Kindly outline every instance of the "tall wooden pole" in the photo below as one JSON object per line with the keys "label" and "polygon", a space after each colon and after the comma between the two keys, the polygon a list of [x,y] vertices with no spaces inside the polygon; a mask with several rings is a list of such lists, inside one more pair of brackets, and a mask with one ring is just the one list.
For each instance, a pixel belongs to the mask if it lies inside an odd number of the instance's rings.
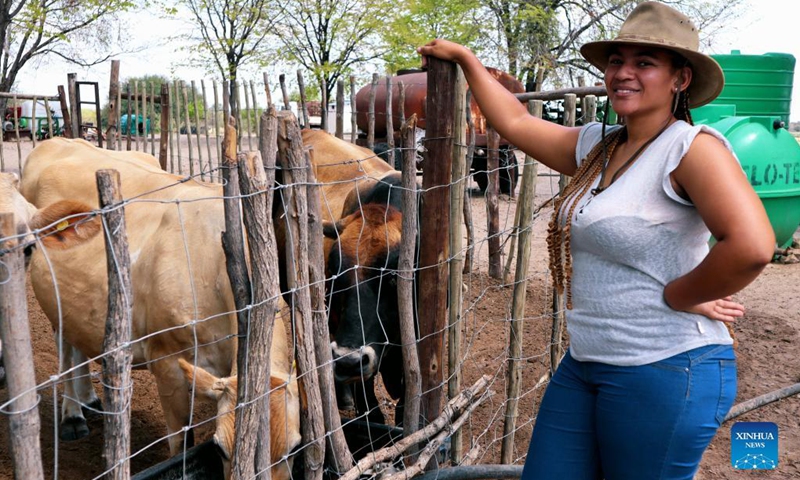
{"label": "tall wooden pole", "polygon": [[[454,138],[452,168],[452,181],[451,196],[449,208],[450,224],[449,247],[453,257],[450,265],[449,282],[450,299],[448,325],[448,398],[453,399],[461,392],[461,348],[463,327],[462,318],[462,298],[463,266],[462,237],[464,189],[460,183],[468,181],[466,174],[466,82],[463,72],[458,67],[455,85]],[[452,433],[451,442],[451,459],[454,465],[460,464],[463,454],[462,436],[460,430]]]}
{"label": "tall wooden pole", "polygon": [[422,368],[422,388],[421,415],[428,421],[433,421],[441,411],[443,403],[443,390],[444,334],[446,323],[447,289],[431,287],[446,285],[448,280],[449,232],[448,206],[450,201],[450,189],[441,187],[450,184],[452,159],[455,98],[456,64],[429,57],[427,106],[426,117],[437,121],[428,123],[426,137],[427,157],[437,161],[426,162],[423,177],[421,220],[419,279],[419,326],[421,338],[419,345],[420,364]]}

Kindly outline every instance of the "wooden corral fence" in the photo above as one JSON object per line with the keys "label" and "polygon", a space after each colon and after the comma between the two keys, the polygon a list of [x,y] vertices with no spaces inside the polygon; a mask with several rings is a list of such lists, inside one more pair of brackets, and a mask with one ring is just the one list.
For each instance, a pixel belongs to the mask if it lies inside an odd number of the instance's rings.
{"label": "wooden corral fence", "polygon": [[[285,203],[291,276],[293,358],[304,401],[300,405],[302,439],[294,464],[302,464],[302,478],[351,480],[380,476],[398,480],[420,475],[435,465],[437,478],[519,478],[539,398],[563,352],[563,303],[549,285],[543,250],[532,241],[547,221],[540,215],[567,180],[539,168],[535,159],[524,157],[521,181],[512,198],[499,195],[499,138],[489,129],[485,225],[475,225],[469,163],[475,151],[475,130],[464,80],[455,64],[429,59],[428,125],[424,141],[427,162],[417,183],[417,117],[401,115],[399,151],[402,156],[403,239],[403,247],[396,272],[405,394],[401,429],[340,416],[328,327],[319,184],[299,128],[312,126],[306,102],[301,100],[298,115],[286,110],[289,105],[285,76],[279,76],[284,110],[278,111],[264,77],[266,107],[250,122],[251,111],[258,109],[255,84],[241,84],[243,110],[231,113],[224,83],[221,108],[199,121],[199,103],[208,113],[205,83],[199,100],[195,83],[164,85],[161,91],[135,84],[121,92],[116,74],[112,73],[111,119],[98,140],[110,149],[141,149],[159,157],[162,168],[181,175],[175,184],[187,182],[186,176],[224,183],[226,231],[207,242],[222,242],[234,298],[237,328],[238,350],[232,372],[238,375],[235,447],[230,457],[232,478],[253,478],[269,470],[270,412],[267,401],[272,329],[278,302],[277,241],[272,218],[273,195],[279,189]],[[108,314],[103,356],[89,360],[103,365],[104,409],[104,451],[103,469],[89,478],[130,479],[132,458],[139,454],[130,450],[131,350],[142,340],[130,337],[132,291],[123,209],[135,200],[120,198],[118,178],[113,170],[97,172],[101,208],[93,213],[104,220],[109,285]],[[55,392],[65,378],[56,374],[37,385],[26,308],[24,246],[12,216],[0,214],[0,331],[8,378],[8,400],[0,405],[0,414],[10,427],[15,477],[43,479],[39,399]],[[205,443],[137,474],[134,478],[210,478],[222,475],[217,449]],[[533,116],[541,116],[546,99],[563,99],[566,125],[574,125],[579,100],[584,123],[595,119],[599,89],[519,94]],[[156,104],[162,109],[158,142],[152,129],[145,136],[119,130],[122,110],[138,119],[142,111],[155,118]],[[337,84],[336,125],[320,124],[344,139],[345,83]],[[369,452],[359,451],[348,431],[362,425]],[[277,158],[285,175],[281,186],[274,185]],[[379,408],[400,415],[395,405],[385,400]],[[189,148],[188,156],[172,146],[182,139]],[[350,142],[358,135],[353,110]],[[351,105],[355,105],[355,82],[350,80]],[[213,109],[217,109],[217,83],[213,83]],[[367,114],[375,121],[374,99]],[[387,99],[386,116],[391,117],[391,99]],[[737,414],[755,407],[743,404]],[[196,106],[190,119],[188,102]]]}
{"label": "wooden corral fence", "polygon": [[[269,363],[269,332],[258,333],[272,321],[257,321],[261,307],[269,315],[271,298],[265,286],[277,281],[273,270],[275,249],[260,239],[274,237],[269,216],[272,181],[276,153],[296,175],[285,184],[287,202],[299,207],[289,215],[298,241],[294,246],[297,320],[294,326],[298,375],[308,401],[303,411],[303,460],[306,478],[320,478],[324,461],[347,479],[354,479],[380,464],[405,455],[406,470],[395,475],[420,474],[447,444],[453,465],[464,465],[481,457],[481,448],[473,444],[465,451],[457,431],[473,411],[490,398],[489,377],[481,377],[469,388],[462,388],[464,310],[460,293],[464,275],[473,271],[464,258],[474,248],[475,238],[469,238],[466,248],[460,245],[467,185],[467,155],[475,149],[465,107],[466,87],[454,64],[431,61],[430,84],[439,86],[430,93],[427,111],[432,116],[425,145],[430,158],[449,159],[424,170],[421,191],[416,185],[416,134],[413,117],[402,126],[406,212],[416,212],[416,195],[422,195],[419,226],[412,215],[404,218],[403,233],[408,238],[420,237],[422,255],[415,261],[413,243],[407,241],[401,269],[419,272],[419,285],[450,285],[450,305],[446,287],[422,289],[425,293],[415,302],[412,275],[400,275],[403,343],[406,356],[419,362],[406,362],[407,389],[403,438],[354,463],[337,410],[319,408],[336,402],[326,321],[321,252],[312,250],[322,243],[301,239],[320,238],[318,195],[294,115],[270,107],[260,117],[260,133],[251,150],[246,126],[238,131],[232,118],[219,145],[222,168],[189,155],[189,169],[181,171],[181,162],[164,163],[164,139],[141,138],[140,149],[159,147],[162,166],[193,175],[219,170],[211,179],[224,175],[229,237],[223,241],[228,255],[229,275],[236,294],[240,338],[250,338],[240,344],[237,366],[240,401],[236,418],[238,432],[266,432],[264,402],[253,396],[266,372],[251,370]],[[103,363],[106,411],[119,411],[123,415],[106,415],[106,475],[122,479],[130,476],[129,423],[130,365],[130,320],[131,291],[122,205],[114,172],[98,172],[104,222],[116,235],[107,235],[109,258],[109,322],[103,356],[92,360]],[[508,236],[518,243],[510,337],[517,340],[525,313],[525,289],[534,203],[536,168],[532,159],[525,160],[522,185],[517,202],[523,205]],[[9,418],[28,426],[12,437],[22,444],[14,447],[15,461],[31,479],[38,476],[28,462],[37,463],[36,401],[24,400],[36,391],[46,391],[62,379],[52,379],[44,384],[15,386],[9,390],[10,400],[1,407]],[[512,343],[509,348],[503,462],[512,463],[518,459],[506,453],[506,443],[514,440],[521,343]],[[256,455],[256,446],[267,442],[266,437],[240,437],[232,461],[237,478],[248,478],[269,465]],[[141,111],[154,111],[156,97],[135,86],[129,96],[117,91],[117,102],[109,109],[119,117],[122,104],[138,118],[136,103],[142,102]],[[490,164],[488,197],[490,228],[497,225],[497,163]],[[12,348],[31,340],[13,341],[11,333],[2,332],[9,358],[27,358]],[[184,125],[189,133],[194,125],[186,115],[179,121],[166,110],[161,125]],[[114,120],[105,131],[106,147],[121,148],[123,135],[114,135]],[[492,275],[501,274],[500,255],[490,252]],[[2,298],[24,305],[24,287]],[[248,270],[245,250],[235,251],[234,247],[243,245],[245,232],[251,247]],[[185,84],[172,87],[184,101],[189,97]],[[10,380],[21,376],[14,362],[8,362]],[[414,306],[423,342],[415,341]],[[169,106],[167,86],[160,93],[160,106]],[[17,281],[25,277],[21,266],[9,274]],[[187,139],[199,153],[200,139],[192,134]],[[499,228],[488,235],[498,240],[493,248],[501,248]],[[14,315],[14,325],[23,325],[24,311]],[[449,345],[448,366],[444,368],[444,345]],[[342,103],[344,87],[340,82],[338,103]],[[334,133],[343,138],[340,120]],[[245,229],[238,228],[240,217],[245,220]],[[26,359],[26,369],[32,369],[32,359]],[[6,327],[13,316],[4,314]],[[129,127],[123,137],[132,138]],[[12,245],[8,254],[20,251]]]}

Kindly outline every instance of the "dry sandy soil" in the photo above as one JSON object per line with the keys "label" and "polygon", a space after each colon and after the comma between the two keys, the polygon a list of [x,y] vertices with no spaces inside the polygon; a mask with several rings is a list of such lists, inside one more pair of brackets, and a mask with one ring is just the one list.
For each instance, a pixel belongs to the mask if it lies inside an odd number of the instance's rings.
{"label": "dry sandy soil", "polygon": [[[486,223],[485,202],[483,196],[473,191],[472,207],[477,243],[472,273],[464,277],[468,288],[464,301],[465,360],[462,365],[465,385],[471,385],[480,375],[488,373],[494,376],[491,389],[498,393],[479,408],[465,428],[465,442],[482,445],[484,451],[477,463],[498,463],[503,429],[502,421],[505,407],[505,365],[512,290],[511,283],[488,278],[487,266]],[[736,323],[739,366],[739,389],[736,403],[800,382],[800,359],[795,346],[800,338],[800,265],[771,264],[757,280],[736,296],[748,309],[746,316]],[[535,224],[532,253],[529,269],[524,330],[523,383],[515,445],[517,464],[523,462],[542,387],[534,387],[548,369],[551,321],[547,307],[550,303],[544,242],[544,232],[549,212],[545,207]],[[102,417],[89,419],[92,435],[75,443],[54,442],[55,401],[61,389],[48,386],[40,391],[41,436],[46,478],[77,479],[93,478],[102,472]],[[131,460],[133,473],[168,458],[168,449],[163,437],[165,429],[152,377],[147,371],[136,371],[132,411],[132,452],[138,452]],[[800,479],[800,397],[796,396],[771,404],[742,416],[734,421],[775,422],[779,428],[780,460],[777,470],[757,473],[760,479]],[[51,329],[29,289],[28,304],[34,346],[37,381],[44,384],[56,372],[57,362]],[[753,473],[733,470],[730,460],[730,430],[734,420],[723,425],[704,458],[697,479],[748,479]],[[8,449],[7,417],[0,415],[0,479],[11,478],[12,467]],[[504,197],[500,200],[501,230],[508,233],[514,217],[515,199]],[[536,204],[542,204],[557,188],[553,177],[539,177]],[[211,433],[206,425],[197,431],[197,440],[205,440]],[[3,387],[0,391],[0,402],[7,400],[7,392]],[[99,382],[94,379],[98,394],[103,394]],[[384,408],[391,415],[391,404]],[[199,417],[208,416],[205,408]]]}

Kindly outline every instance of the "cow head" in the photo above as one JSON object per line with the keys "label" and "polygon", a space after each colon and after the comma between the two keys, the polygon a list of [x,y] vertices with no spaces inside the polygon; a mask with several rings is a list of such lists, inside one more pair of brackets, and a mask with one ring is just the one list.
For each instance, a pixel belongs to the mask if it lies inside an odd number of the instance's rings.
{"label": "cow head", "polygon": [[[292,375],[290,379],[283,379],[274,375],[270,377],[270,456],[272,464],[271,475],[274,480],[290,480],[294,460],[293,453],[301,441],[300,428],[299,397],[296,377]],[[237,394],[238,382],[237,377],[218,378],[202,368],[194,366],[183,359],[179,359],[179,364],[186,378],[190,383],[194,382],[196,395],[201,398],[217,403],[216,430],[212,441],[218,446],[223,459],[225,478],[231,478],[231,459],[234,452],[235,432],[235,410],[237,403]]]}
{"label": "cow head", "polygon": [[400,343],[397,285],[397,274],[402,228],[402,215],[396,208],[382,204],[366,204],[359,210],[334,223],[324,223],[323,230],[326,236],[334,240],[326,263],[327,269],[329,302],[335,377],[337,382],[348,383],[369,379],[378,372],[382,359],[388,349]]}

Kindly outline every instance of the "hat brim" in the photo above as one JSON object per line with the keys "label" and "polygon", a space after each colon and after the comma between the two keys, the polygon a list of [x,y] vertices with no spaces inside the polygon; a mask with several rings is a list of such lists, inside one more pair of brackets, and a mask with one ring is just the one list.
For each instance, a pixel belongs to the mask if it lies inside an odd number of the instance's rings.
{"label": "hat brim", "polygon": [[579,51],[587,61],[602,72],[606,69],[611,51],[622,45],[644,45],[674,51],[685,57],[688,61],[693,73],[691,82],[688,88],[689,98],[689,108],[697,108],[714,100],[721,92],[724,86],[724,74],[719,64],[710,56],[694,51],[656,41],[640,40],[633,41],[625,40],[596,41],[584,44]]}

